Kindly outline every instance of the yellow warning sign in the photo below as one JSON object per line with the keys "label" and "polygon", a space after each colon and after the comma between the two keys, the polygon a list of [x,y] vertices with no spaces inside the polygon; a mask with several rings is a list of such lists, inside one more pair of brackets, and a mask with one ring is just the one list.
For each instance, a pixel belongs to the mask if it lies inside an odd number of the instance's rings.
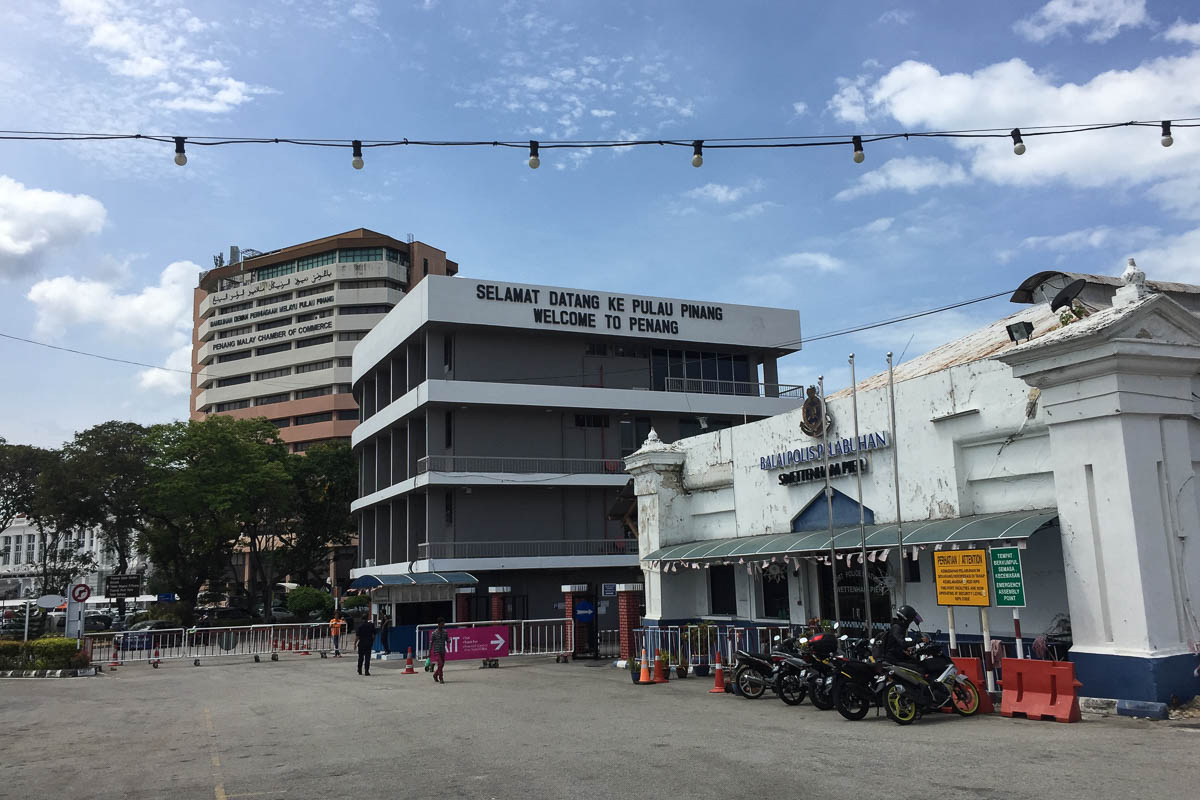
{"label": "yellow warning sign", "polygon": [[973,606],[986,607],[990,605],[986,554],[984,550],[936,551],[933,554],[937,600],[937,604],[943,606]]}

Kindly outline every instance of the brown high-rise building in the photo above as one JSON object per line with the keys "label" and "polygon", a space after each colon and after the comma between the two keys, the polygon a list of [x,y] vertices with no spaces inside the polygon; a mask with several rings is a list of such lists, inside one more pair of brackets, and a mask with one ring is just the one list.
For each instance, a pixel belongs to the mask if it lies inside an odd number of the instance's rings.
{"label": "brown high-rise building", "polygon": [[356,344],[424,275],[456,275],[459,265],[446,259],[446,252],[420,242],[406,242],[362,228],[264,253],[230,248],[229,263],[203,273],[194,294],[193,372],[190,413],[195,420],[214,413],[245,417],[267,417],[279,427],[281,438],[297,453],[317,442],[339,439],[348,441],[359,417],[351,389],[351,354]]}

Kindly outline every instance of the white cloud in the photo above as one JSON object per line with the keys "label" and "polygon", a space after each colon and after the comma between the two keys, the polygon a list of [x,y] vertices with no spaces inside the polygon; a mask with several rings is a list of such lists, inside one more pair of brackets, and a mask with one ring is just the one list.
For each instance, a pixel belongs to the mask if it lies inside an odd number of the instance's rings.
{"label": "white cloud", "polygon": [[899,9],[891,9],[881,14],[877,21],[882,24],[890,24],[907,25],[913,17],[915,12],[911,10]]}
{"label": "white cloud", "polygon": [[894,217],[881,217],[861,227],[859,230],[866,233],[876,234],[888,231],[892,226],[894,222]]}
{"label": "white cloud", "polygon": [[0,175],[0,278],[12,278],[36,272],[42,258],[48,250],[77,241],[85,235],[98,233],[105,223],[106,213],[104,206],[96,199],[82,194],[76,195],[30,188],[4,175]]}
{"label": "white cloud", "polygon": [[[1137,264],[1151,280],[1177,281],[1195,284],[1200,283],[1200,229],[1195,229],[1179,235],[1161,240],[1154,246],[1128,253],[1135,257]],[[1111,269],[1099,269],[1100,274],[1119,274],[1125,268],[1124,254],[1115,259]]]}
{"label": "white cloud", "polygon": [[829,101],[827,107],[839,120],[855,123],[863,123],[867,122],[866,99],[863,94],[861,87],[865,80],[861,77],[855,81],[843,78],[837,78],[839,89]]}
{"label": "white cloud", "polygon": [[794,112],[794,116],[800,116],[806,113],[808,106],[806,102],[798,101],[791,104]]}
{"label": "white cloud", "polygon": [[1133,244],[1151,241],[1159,235],[1158,229],[1147,226],[1140,226],[1124,228],[1116,228],[1108,226],[1097,226],[1055,235],[1025,237],[1020,244],[1023,248],[1037,249],[1062,252],[1104,248],[1120,244]]}
{"label": "white cloud", "polygon": [[736,187],[723,184],[709,183],[685,192],[684,196],[690,199],[711,201],[720,204],[726,204],[738,201],[745,195],[762,189],[764,184],[759,180],[755,180],[748,184]]}
{"label": "white cloud", "polygon": [[758,216],[771,208],[779,205],[771,201],[762,201],[748,205],[744,208],[730,214],[729,218],[738,221]]}
{"label": "white cloud", "polygon": [[778,258],[774,261],[778,266],[790,269],[816,269],[822,272],[831,272],[843,270],[846,265],[842,260],[828,253],[820,252],[795,252]]}
{"label": "white cloud", "polygon": [[591,116],[599,118],[606,118],[615,116],[616,111],[608,109],[591,109],[590,112]]}
{"label": "white cloud", "polygon": [[36,306],[38,332],[49,335],[59,335],[70,325],[97,324],[114,334],[153,336],[190,330],[193,289],[201,266],[189,261],[172,262],[162,271],[157,285],[147,286],[135,293],[121,293],[111,282],[64,276],[41,280],[32,286],[26,297]]}
{"label": "white cloud", "polygon": [[1166,210],[1178,216],[1190,219],[1200,219],[1200,171],[1194,171],[1190,174],[1165,180],[1149,189],[1148,194]]}
{"label": "white cloud", "polygon": [[363,24],[372,26],[375,25],[381,13],[379,6],[371,0],[359,0],[350,7],[347,13],[354,19]]}
{"label": "white cloud", "polygon": [[[871,329],[853,334],[852,338],[866,344],[888,349],[896,353],[898,364],[902,351],[907,360],[962,337],[989,323],[995,318],[981,311],[970,312],[955,309],[903,322]],[[887,313],[881,313],[880,317],[887,317]]]}
{"label": "white cloud", "polygon": [[911,193],[933,187],[942,187],[967,183],[967,174],[961,165],[948,163],[934,157],[903,157],[889,160],[878,169],[864,174],[854,185],[837,193],[836,200],[847,200],[888,190],[901,190]]}
{"label": "white cloud", "polygon": [[1072,27],[1088,28],[1085,39],[1090,42],[1103,43],[1115,37],[1123,27],[1139,27],[1151,22],[1145,8],[1145,0],[1051,0],[1038,11],[1014,24],[1014,30],[1029,41],[1041,43],[1060,35],[1067,35]]}
{"label": "white cloud", "polygon": [[1200,45],[1200,23],[1195,23],[1189,24],[1179,18],[1163,36],[1169,41],[1189,43],[1193,45]]}
{"label": "white cloud", "polygon": [[145,369],[138,373],[139,387],[146,390],[157,391],[171,395],[185,395],[190,392],[191,344],[186,342],[173,349],[164,362],[165,369]]}

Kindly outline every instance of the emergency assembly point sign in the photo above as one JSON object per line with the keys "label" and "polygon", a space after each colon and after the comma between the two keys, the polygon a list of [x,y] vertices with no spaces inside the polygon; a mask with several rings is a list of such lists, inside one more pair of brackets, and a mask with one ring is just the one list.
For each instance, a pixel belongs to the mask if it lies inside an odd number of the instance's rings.
{"label": "emergency assembly point sign", "polygon": [[938,551],[933,553],[937,602],[941,606],[974,606],[985,607],[990,606],[986,551],[980,550]]}
{"label": "emergency assembly point sign", "polygon": [[1022,608],[1026,606],[1023,584],[1023,579],[1019,547],[997,547],[990,550],[993,583],[997,607],[1007,607]]}

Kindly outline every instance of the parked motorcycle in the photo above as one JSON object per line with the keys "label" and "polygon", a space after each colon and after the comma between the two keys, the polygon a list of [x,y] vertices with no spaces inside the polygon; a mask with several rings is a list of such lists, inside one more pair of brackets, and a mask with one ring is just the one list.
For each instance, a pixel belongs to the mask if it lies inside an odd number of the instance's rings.
{"label": "parked motorcycle", "polygon": [[846,641],[843,648],[845,655],[837,658],[833,689],[834,704],[841,715],[848,720],[860,720],[866,716],[872,706],[881,706],[889,684],[889,678],[886,668],[875,660],[871,652],[875,644],[875,639]]}
{"label": "parked motorcycle", "polygon": [[926,642],[910,651],[914,660],[885,662],[889,681],[884,697],[884,706],[890,719],[902,725],[912,724],[921,714],[949,707],[964,717],[975,714],[979,707],[979,692],[972,682],[960,673],[939,644]]}
{"label": "parked motorcycle", "polygon": [[776,663],[776,677],[775,690],[777,695],[786,705],[798,705],[803,702],[808,692],[808,675],[810,667],[807,658],[796,649],[797,640],[783,640],[782,645],[771,655],[781,657]]}
{"label": "parked motorcycle", "polygon": [[833,687],[835,671],[834,658],[839,644],[835,634],[819,633],[808,639],[801,657],[807,662],[807,673],[808,695],[813,705],[820,710],[828,710],[834,708]]}
{"label": "parked motorcycle", "polygon": [[776,641],[777,647],[768,654],[756,653],[740,649],[735,651],[736,661],[734,676],[734,683],[746,699],[758,699],[770,688],[777,691],[779,674],[779,665],[786,657],[795,655],[794,640],[790,639],[784,640],[777,636]]}

